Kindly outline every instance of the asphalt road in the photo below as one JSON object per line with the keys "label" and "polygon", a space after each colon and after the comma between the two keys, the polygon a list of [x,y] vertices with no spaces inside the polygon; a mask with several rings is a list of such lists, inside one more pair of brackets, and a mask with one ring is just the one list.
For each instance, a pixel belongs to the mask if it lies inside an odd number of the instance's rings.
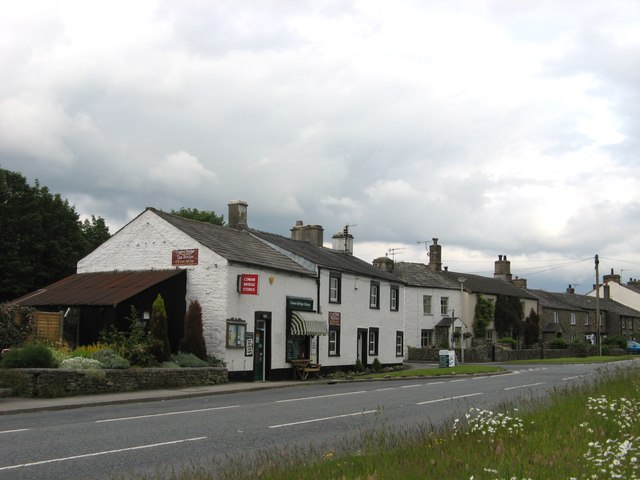
{"label": "asphalt road", "polygon": [[463,415],[471,408],[493,408],[506,401],[520,402],[547,395],[552,389],[595,379],[604,369],[620,367],[620,363],[605,366],[594,364],[530,366],[511,367],[510,374],[470,377],[326,384],[165,401],[0,416],[0,479],[99,479],[125,476],[134,473],[149,473],[213,460],[224,461],[230,457],[243,458],[271,448],[314,445],[326,450],[337,445],[346,437],[357,443],[369,429],[404,427],[425,424],[439,425]]}

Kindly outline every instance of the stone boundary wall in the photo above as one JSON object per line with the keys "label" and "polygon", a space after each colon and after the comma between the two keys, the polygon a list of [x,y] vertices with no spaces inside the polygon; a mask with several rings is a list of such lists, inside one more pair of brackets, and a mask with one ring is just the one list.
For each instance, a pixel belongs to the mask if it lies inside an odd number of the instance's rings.
{"label": "stone boundary wall", "polygon": [[226,368],[218,367],[204,368],[179,368],[173,369],[153,368],[105,369],[0,369],[0,385],[11,389],[11,396],[49,398],[104,393],[110,393],[170,388],[179,388],[228,383],[228,372]]}
{"label": "stone boundary wall", "polygon": [[[557,358],[595,356],[599,355],[597,346],[589,346],[582,353],[570,348],[566,349],[552,349],[547,347],[530,349],[512,349],[509,347],[496,344],[494,345],[483,345],[464,349],[464,353],[465,363],[502,362],[516,360],[533,360]],[[408,361],[427,361],[437,363],[439,362],[439,348],[419,348],[409,347],[408,352]],[[610,348],[608,355],[626,355],[625,349],[618,349]],[[454,349],[458,360],[461,360],[461,349]]]}

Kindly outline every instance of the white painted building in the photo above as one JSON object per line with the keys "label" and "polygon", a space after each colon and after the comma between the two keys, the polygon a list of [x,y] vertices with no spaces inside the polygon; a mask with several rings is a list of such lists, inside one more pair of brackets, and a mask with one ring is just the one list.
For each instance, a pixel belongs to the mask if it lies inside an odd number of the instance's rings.
{"label": "white painted building", "polygon": [[78,264],[78,275],[99,272],[186,269],[186,303],[197,299],[202,308],[204,336],[208,352],[225,361],[231,377],[260,380],[291,377],[291,359],[308,358],[326,368],[352,367],[359,358],[366,366],[377,358],[382,365],[402,363],[404,347],[403,283],[394,275],[381,271],[352,255],[352,237],[346,232],[337,236],[336,250],[322,247],[322,227],[298,225],[292,229],[292,238],[251,230],[247,224],[247,204],[238,200],[229,204],[229,226],[223,227],[186,219],[148,208]]}

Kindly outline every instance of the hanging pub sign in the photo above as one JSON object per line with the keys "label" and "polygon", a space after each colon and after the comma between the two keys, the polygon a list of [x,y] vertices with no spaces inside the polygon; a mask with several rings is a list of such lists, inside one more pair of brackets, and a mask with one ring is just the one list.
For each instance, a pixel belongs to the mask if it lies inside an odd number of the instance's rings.
{"label": "hanging pub sign", "polygon": [[329,312],[328,315],[328,324],[331,326],[341,326],[341,313],[339,312]]}
{"label": "hanging pub sign", "polygon": [[198,265],[198,259],[199,249],[180,249],[172,251],[172,266],[187,266]]}
{"label": "hanging pub sign", "polygon": [[258,280],[259,278],[257,274],[242,274],[238,276],[238,291],[240,294],[253,295],[258,295]]}

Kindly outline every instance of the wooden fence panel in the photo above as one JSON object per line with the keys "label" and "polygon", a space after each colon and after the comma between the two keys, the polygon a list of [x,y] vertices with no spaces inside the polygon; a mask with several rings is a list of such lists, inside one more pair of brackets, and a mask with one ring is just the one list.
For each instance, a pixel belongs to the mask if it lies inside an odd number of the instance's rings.
{"label": "wooden fence panel", "polygon": [[35,314],[35,337],[39,340],[47,340],[53,342],[60,342],[62,339],[62,326],[63,312],[45,312],[37,311]]}

